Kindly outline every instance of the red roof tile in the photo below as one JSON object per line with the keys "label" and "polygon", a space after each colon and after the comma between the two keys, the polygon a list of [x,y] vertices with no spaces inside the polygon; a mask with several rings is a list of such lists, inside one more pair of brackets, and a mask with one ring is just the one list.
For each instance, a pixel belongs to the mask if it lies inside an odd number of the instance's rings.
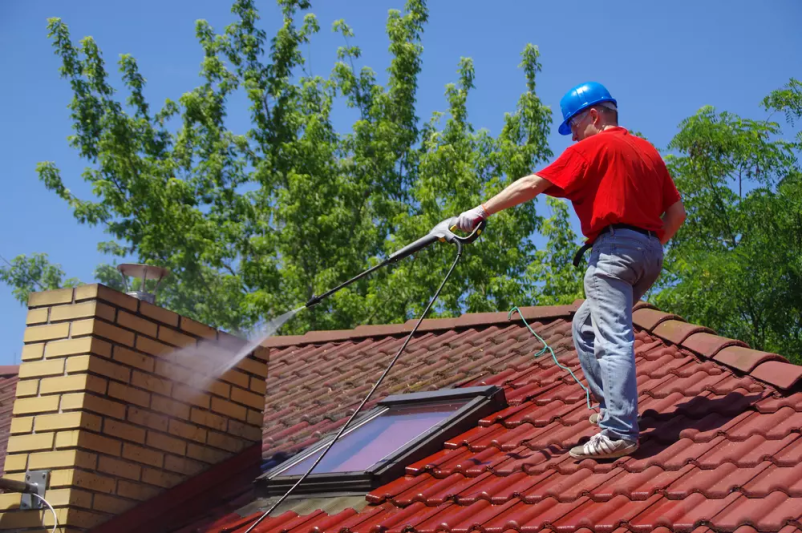
{"label": "red roof tile", "polygon": [[[264,520],[256,531],[273,533],[344,532],[352,533],[415,532],[533,532],[545,529],[562,532],[737,531],[791,531],[802,526],[802,393],[793,387],[802,375],[802,368],[745,347],[741,342],[720,337],[643,304],[637,307],[636,351],[642,438],[637,454],[611,462],[573,461],[566,449],[597,431],[587,421],[584,392],[548,357],[532,358],[541,346],[516,316],[509,322],[503,312],[426,322],[372,403],[389,393],[492,383],[504,387],[509,407],[480,421],[476,427],[444,443],[443,450],[407,467],[405,476],[369,493],[369,505],[359,513],[349,510],[329,516],[321,511],[302,517],[291,511]],[[319,333],[272,340],[263,452],[295,451],[316,441],[341,425],[402,342],[406,325],[361,327],[351,332]],[[558,358],[582,379],[570,335],[570,314],[580,302],[565,308],[525,309],[523,314],[536,319],[532,326],[553,347]],[[228,515],[228,505],[212,523],[212,513],[190,531],[243,532],[257,516]]]}
{"label": "red roof tile", "polygon": [[3,469],[10,429],[13,405],[15,398],[19,366],[0,366],[0,476],[3,472]]}

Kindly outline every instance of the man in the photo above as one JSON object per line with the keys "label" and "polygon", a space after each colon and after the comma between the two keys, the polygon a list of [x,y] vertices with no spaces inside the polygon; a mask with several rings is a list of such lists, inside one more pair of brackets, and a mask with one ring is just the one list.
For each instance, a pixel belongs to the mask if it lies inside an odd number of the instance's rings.
{"label": "man", "polygon": [[586,299],[573,318],[573,339],[583,371],[591,391],[600,404],[600,413],[591,415],[590,422],[599,425],[600,432],[583,445],[572,448],[569,454],[575,458],[611,459],[633,453],[638,447],[637,390],[632,319],[632,304],[640,299],[660,275],[663,257],[662,245],[670,240],[685,220],[685,211],[678,192],[659,154],[651,144],[618,126],[617,102],[600,83],[588,82],[572,88],[560,101],[563,119],[558,132],[577,142],[545,169],[516,181],[490,200],[460,215],[457,225],[461,230],[470,231],[482,220],[495,213],[533,199],[540,193],[570,199],[581,222],[581,230],[592,250],[584,280]]}

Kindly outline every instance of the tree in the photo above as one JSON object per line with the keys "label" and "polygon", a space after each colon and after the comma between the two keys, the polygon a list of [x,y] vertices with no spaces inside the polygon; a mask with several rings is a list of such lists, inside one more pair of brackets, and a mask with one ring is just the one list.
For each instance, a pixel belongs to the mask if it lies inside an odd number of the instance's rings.
{"label": "tree", "polygon": [[79,280],[75,278],[65,279],[65,274],[60,264],[50,264],[47,254],[35,253],[30,257],[19,255],[5,265],[0,266],[0,280],[11,286],[14,297],[21,303],[27,303],[29,292],[57,289],[64,287],[73,287],[80,284]]}
{"label": "tree", "polygon": [[[684,198],[688,219],[672,243],[665,261],[666,271],[655,299],[658,306],[682,315],[688,320],[714,328],[722,335],[740,339],[759,349],[779,352],[802,363],[802,177],[798,156],[802,138],[786,140],[779,124],[769,120],[752,120],[706,107],[681,123],[680,130],[668,147],[678,153],[668,158],[670,169]],[[802,107],[802,84],[793,78],[785,88],[772,92],[762,103],[766,111],[784,113],[789,122],[799,118]]]}
{"label": "tree", "polygon": [[[232,9],[238,20],[218,34],[204,21],[197,22],[196,33],[204,54],[201,85],[154,112],[142,93],[146,83],[133,56],[121,55],[118,65],[127,98],[122,103],[113,87],[100,50],[91,36],[74,45],[65,23],[51,18],[48,31],[74,96],[69,106],[75,131],[69,142],[89,164],[82,177],[92,185],[95,200],[79,199],[69,191],[54,162],[41,163],[37,170],[46,187],[68,201],[78,222],[103,226],[113,239],[98,246],[115,257],[134,255],[141,261],[167,267],[173,272],[162,291],[161,305],[221,328],[239,329],[292,308],[361,271],[394,250],[426,233],[435,223],[474,205],[551,157],[546,141],[552,113],[536,96],[536,76],[540,69],[538,48],[528,45],[521,55],[526,87],[514,113],[507,114],[502,132],[495,138],[485,130],[475,131],[468,120],[467,101],[475,75],[471,59],[460,59],[457,82],[446,88],[448,110],[421,124],[415,106],[427,9],[424,0],[408,0],[404,12],[390,10],[387,25],[391,56],[387,86],[378,85],[372,69],[356,69],[361,50],[350,43],[355,34],[343,20],[333,26],[345,39],[329,77],[311,75],[299,48],[320,29],[307,0],[279,0],[284,24],[270,40],[261,28],[253,0],[236,0]],[[529,237],[542,224],[534,203],[495,216],[480,245],[470,248],[434,313],[444,315],[504,308],[533,301],[535,295],[521,283],[536,252]],[[454,251],[442,245],[364,280],[296,318],[288,330],[345,328],[364,323],[398,322],[419,313],[447,268]],[[251,129],[234,133],[225,126],[229,100],[236,91],[245,91],[250,103]],[[340,134],[332,127],[331,110],[335,99],[343,99],[359,116],[348,133]],[[96,273],[102,282],[117,279],[112,267],[102,265]]]}

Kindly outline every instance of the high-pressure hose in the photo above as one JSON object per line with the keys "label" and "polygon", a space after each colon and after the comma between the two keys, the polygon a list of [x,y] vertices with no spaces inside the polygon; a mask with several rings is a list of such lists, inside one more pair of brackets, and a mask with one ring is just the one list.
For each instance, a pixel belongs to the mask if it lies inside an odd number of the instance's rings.
{"label": "high-pressure hose", "polygon": [[[462,254],[462,242],[459,238],[452,241],[457,245],[457,253],[455,259],[439,287],[409,334],[387,367],[355,411],[340,429],[332,441],[325,447],[323,451],[297,482],[291,487],[244,532],[250,533],[274,510],[309,476],[343,434],[373,395],[396,363],[437,299],[460,259]],[[220,533],[229,533],[235,531],[234,529],[225,529]],[[379,267],[374,267],[371,271]]]}

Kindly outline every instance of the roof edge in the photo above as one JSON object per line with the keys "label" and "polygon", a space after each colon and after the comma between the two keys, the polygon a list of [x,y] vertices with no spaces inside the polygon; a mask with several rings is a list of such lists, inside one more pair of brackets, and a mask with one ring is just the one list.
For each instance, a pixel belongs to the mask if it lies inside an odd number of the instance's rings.
{"label": "roof edge", "polygon": [[782,355],[753,349],[743,341],[728,338],[718,335],[712,329],[687,322],[680,316],[662,311],[651,305],[636,305],[633,314],[633,324],[666,342],[683,348],[699,356],[773,386],[785,392],[802,382],[802,366],[791,363]]}
{"label": "roof edge", "polygon": [[[273,336],[261,344],[264,348],[284,348],[298,345],[317,344],[375,337],[407,334],[412,331],[418,319],[412,319],[402,324],[378,325],[359,326],[352,330],[341,330],[311,331],[304,335],[286,336]],[[424,319],[417,332],[428,332],[506,324],[519,320],[518,315],[509,316],[509,312],[487,312],[485,313],[467,313],[455,318],[446,318]],[[554,306],[541,306],[519,307],[520,315],[527,320],[543,320],[572,317],[583,300],[578,300],[571,304]]]}
{"label": "roof edge", "polygon": [[0,376],[4,377],[9,376],[14,376],[18,375],[19,371],[19,365],[2,365],[0,368]]}

